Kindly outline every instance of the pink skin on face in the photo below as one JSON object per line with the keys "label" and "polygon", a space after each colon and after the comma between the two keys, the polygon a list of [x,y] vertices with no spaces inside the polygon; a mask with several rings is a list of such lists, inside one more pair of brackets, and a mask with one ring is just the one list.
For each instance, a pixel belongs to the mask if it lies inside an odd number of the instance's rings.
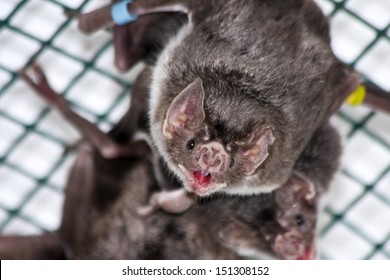
{"label": "pink skin on face", "polygon": [[193,172],[194,177],[199,185],[208,185],[210,183],[212,175],[211,177],[211,174],[209,172],[201,170],[198,170]]}
{"label": "pink skin on face", "polygon": [[226,172],[227,168],[227,163],[230,158],[223,146],[218,142],[214,141],[206,144],[200,145],[193,151],[193,155],[195,162],[195,167],[190,170],[186,169],[184,166],[179,164],[179,168],[181,169],[185,176],[186,187],[191,191],[199,195],[207,195],[220,189],[227,184],[223,182],[216,182],[216,174]]}
{"label": "pink skin on face", "polygon": [[178,166],[185,175],[185,187],[190,191],[200,196],[205,196],[217,191],[221,189],[226,186],[226,183],[219,183],[215,182],[211,174],[204,173],[204,171],[198,170],[191,172],[186,169],[183,165],[179,164]]}
{"label": "pink skin on face", "polygon": [[306,247],[306,248],[302,256],[298,257],[297,260],[311,260],[315,259],[315,253],[314,246],[312,247]]}
{"label": "pink skin on face", "polygon": [[306,260],[312,259],[315,257],[314,252],[315,254],[314,246],[307,246],[302,235],[297,228],[293,227],[291,230],[284,234],[279,234],[276,238],[274,242],[274,248],[277,253],[286,259]]}

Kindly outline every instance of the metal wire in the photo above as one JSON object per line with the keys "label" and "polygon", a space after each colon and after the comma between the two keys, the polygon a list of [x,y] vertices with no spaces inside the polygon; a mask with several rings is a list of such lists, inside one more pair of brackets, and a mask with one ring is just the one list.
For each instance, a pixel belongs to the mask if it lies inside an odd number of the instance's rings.
{"label": "metal wire", "polygon": [[[121,75],[101,66],[98,61],[102,60],[111,47],[111,41],[108,35],[89,57],[82,57],[76,54],[63,45],[59,45],[55,42],[73,25],[72,19],[64,18],[49,37],[43,38],[13,23],[14,18],[24,11],[31,2],[38,2],[62,9],[69,8],[81,11],[90,5],[92,1],[80,1],[76,4],[70,4],[65,1],[54,0],[38,1],[9,1],[7,5],[9,13],[3,16],[0,23],[0,232],[13,232],[17,226],[10,227],[15,220],[30,225],[35,229],[25,231],[28,233],[53,230],[59,222],[47,223],[22,209],[28,208],[31,201],[43,190],[48,191],[62,198],[63,186],[63,181],[53,179],[60,171],[65,174],[73,155],[58,155],[46,172],[42,175],[30,170],[22,164],[23,158],[14,159],[20,152],[16,151],[33,135],[46,140],[62,148],[69,144],[67,139],[40,127],[49,116],[51,110],[41,104],[42,108],[33,119],[27,122],[22,120],[15,115],[8,105],[8,92],[13,91],[19,81],[15,68],[4,62],[1,53],[8,45],[7,38],[18,36],[39,46],[34,51],[29,53],[22,67],[39,58],[48,51],[52,51],[56,57],[62,57],[77,64],[81,69],[69,79],[61,92],[76,110],[104,125],[109,126],[115,122],[115,118],[111,117],[121,106],[125,106],[129,91],[131,91],[131,82],[126,75]],[[358,177],[344,166],[341,174],[363,188],[362,192],[347,203],[346,207],[341,213],[326,205],[324,210],[327,216],[327,220],[321,228],[320,236],[325,239],[340,224],[366,243],[369,247],[364,254],[346,254],[347,258],[360,258],[364,259],[381,258],[390,259],[390,229],[384,228],[385,237],[377,240],[345,217],[358,205],[369,196],[373,196],[383,204],[390,212],[390,200],[376,191],[376,187],[390,172],[390,161],[370,183]],[[118,86],[119,90],[108,106],[98,113],[84,102],[79,102],[77,98],[70,97],[70,92],[75,89],[90,72],[105,78],[109,82]],[[331,4],[329,14],[331,21],[340,13],[345,13],[356,21],[374,31],[375,36],[358,55],[348,63],[354,67],[367,56],[369,52],[383,40],[390,42],[390,20],[384,28],[380,29],[348,7],[347,3],[352,0],[339,1],[331,0],[322,0],[323,3]],[[337,114],[337,118],[351,127],[346,136],[346,144],[358,134],[362,133],[374,143],[389,153],[390,145],[389,141],[371,130],[369,124],[379,114],[369,111],[361,118],[357,118],[342,110]],[[21,195],[12,206],[1,199],[3,184],[13,185],[2,174],[10,174],[10,172],[31,182],[31,187],[21,191]],[[1,143],[2,139],[9,137],[1,122],[5,123],[7,127],[15,127],[17,131],[10,141],[3,144],[6,148],[1,153]],[[338,255],[326,250],[321,252],[321,258],[327,259],[334,258]],[[3,34],[12,34],[7,37]]]}

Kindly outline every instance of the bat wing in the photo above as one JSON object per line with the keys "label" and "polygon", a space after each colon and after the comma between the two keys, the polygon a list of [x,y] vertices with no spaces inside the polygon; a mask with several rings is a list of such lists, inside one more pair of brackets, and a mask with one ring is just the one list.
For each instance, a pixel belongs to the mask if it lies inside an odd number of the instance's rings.
{"label": "bat wing", "polygon": [[95,171],[93,155],[92,150],[88,147],[82,146],[72,167],[70,173],[65,191],[65,200],[63,208],[63,215],[60,228],[60,236],[64,243],[64,246],[67,257],[72,257],[78,244],[83,244],[82,239],[89,235],[85,234],[90,229],[90,224],[92,221],[93,210],[91,206],[91,194],[93,190]]}
{"label": "bat wing", "polygon": [[0,236],[0,259],[5,260],[37,260],[60,259],[64,259],[65,255],[63,249],[58,233],[48,233],[43,235],[35,236]]}

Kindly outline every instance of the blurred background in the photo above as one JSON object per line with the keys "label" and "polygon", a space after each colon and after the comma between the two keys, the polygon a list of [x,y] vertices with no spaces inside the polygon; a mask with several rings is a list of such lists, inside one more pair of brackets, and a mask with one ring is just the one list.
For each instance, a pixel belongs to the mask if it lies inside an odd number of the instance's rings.
{"label": "blurred background", "polygon": [[[74,154],[63,155],[63,147],[79,139],[78,133],[55,112],[51,110],[17,77],[16,72],[34,59],[43,66],[54,89],[62,93],[77,112],[107,130],[116,122],[127,109],[132,83],[142,64],[123,76],[113,66],[113,52],[109,31],[103,31],[87,36],[78,31],[75,21],[67,19],[63,14],[63,9],[68,8],[88,11],[103,5],[109,1],[57,0],[24,1],[20,0],[0,0],[0,234],[36,234],[57,229],[60,221],[63,199],[63,191],[69,169],[74,159]],[[343,137],[344,152],[342,159],[342,168],[335,179],[331,189],[324,202],[324,211],[320,212],[319,231],[319,251],[321,259],[390,259],[390,116],[361,107],[356,108],[345,105],[331,120]],[[390,0],[315,0],[331,20],[332,46],[336,55],[362,73],[364,77],[385,89],[390,91]]]}

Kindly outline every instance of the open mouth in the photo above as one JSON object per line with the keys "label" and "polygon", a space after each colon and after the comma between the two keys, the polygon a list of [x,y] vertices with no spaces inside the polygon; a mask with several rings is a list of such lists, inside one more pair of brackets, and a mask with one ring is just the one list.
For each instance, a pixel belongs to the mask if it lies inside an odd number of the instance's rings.
{"label": "open mouth", "polygon": [[193,172],[193,175],[198,184],[203,185],[208,185],[211,181],[212,176],[211,175],[210,173],[204,170],[197,170]]}
{"label": "open mouth", "polygon": [[188,190],[195,193],[200,196],[205,196],[217,191],[226,186],[226,182],[216,182],[216,180],[210,172],[202,169],[198,169],[194,171],[187,170],[184,166],[179,164],[178,166],[182,171],[185,175],[185,179],[183,179],[186,184],[185,185]]}
{"label": "open mouth", "polygon": [[308,247],[307,247],[304,252],[302,256],[298,257],[297,260],[310,260],[314,258],[313,252],[312,248]]}

